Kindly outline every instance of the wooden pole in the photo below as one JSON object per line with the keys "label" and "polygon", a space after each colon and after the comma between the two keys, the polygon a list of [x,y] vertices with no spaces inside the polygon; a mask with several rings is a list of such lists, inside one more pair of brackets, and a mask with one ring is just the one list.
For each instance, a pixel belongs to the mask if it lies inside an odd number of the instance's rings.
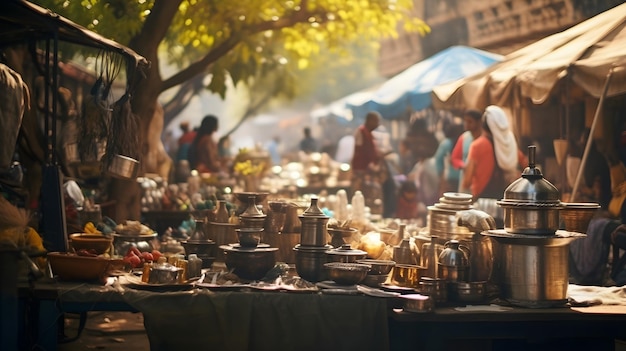
{"label": "wooden pole", "polygon": [[593,140],[593,137],[599,116],[603,106],[604,102],[610,83],[615,67],[612,67],[607,74],[604,87],[597,107],[595,113],[588,138],[586,144],[582,159],[578,170],[574,186],[570,200],[570,202],[575,202],[578,188],[582,177],[583,169],[584,169]]}

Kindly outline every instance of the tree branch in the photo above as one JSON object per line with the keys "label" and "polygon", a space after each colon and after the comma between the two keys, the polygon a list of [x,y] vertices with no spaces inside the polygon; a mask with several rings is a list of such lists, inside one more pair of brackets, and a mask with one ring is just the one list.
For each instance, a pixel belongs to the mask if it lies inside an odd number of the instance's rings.
{"label": "tree branch", "polygon": [[198,94],[198,92],[202,90],[204,86],[203,81],[204,75],[200,74],[184,83],[180,87],[176,94],[167,102],[163,104],[164,114],[164,126],[167,126],[187,105],[192,98]]}
{"label": "tree branch", "polygon": [[230,51],[240,42],[243,37],[255,34],[269,30],[276,30],[293,26],[298,23],[306,23],[313,16],[321,16],[326,13],[322,11],[316,12],[307,11],[306,6],[306,1],[303,1],[300,10],[292,12],[292,14],[275,21],[269,21],[261,22],[241,31],[240,33],[233,35],[208,52],[204,57],[185,68],[164,81],[161,87],[161,92],[180,84],[207,69],[213,63]]}

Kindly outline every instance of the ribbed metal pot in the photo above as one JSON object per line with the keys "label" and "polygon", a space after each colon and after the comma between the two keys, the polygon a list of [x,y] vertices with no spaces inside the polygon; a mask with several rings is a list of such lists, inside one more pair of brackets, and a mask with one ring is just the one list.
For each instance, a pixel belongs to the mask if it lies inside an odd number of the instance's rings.
{"label": "ribbed metal pot", "polygon": [[503,208],[504,216],[504,228],[508,233],[525,234],[553,234],[559,227],[559,211],[562,207],[559,190],[552,184],[544,178],[540,170],[535,165],[535,146],[529,146],[529,166],[525,168],[520,178],[516,180],[507,187],[504,193],[504,198],[497,203]]}

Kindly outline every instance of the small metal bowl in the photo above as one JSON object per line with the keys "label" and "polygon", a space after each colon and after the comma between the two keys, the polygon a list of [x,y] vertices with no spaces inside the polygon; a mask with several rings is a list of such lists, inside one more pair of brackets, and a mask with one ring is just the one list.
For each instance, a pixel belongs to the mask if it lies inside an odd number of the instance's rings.
{"label": "small metal bowl", "polygon": [[328,278],[340,285],[352,285],[357,284],[364,280],[371,267],[367,265],[358,263],[334,262],[325,263],[324,266],[328,273]]}
{"label": "small metal bowl", "polygon": [[396,262],[391,260],[387,260],[365,259],[355,261],[358,263],[365,264],[370,266],[370,270],[368,275],[386,275],[390,273],[393,268],[396,264]]}
{"label": "small metal bowl", "polygon": [[258,246],[261,240],[261,237],[264,230],[263,228],[239,228],[235,229],[239,242],[242,247],[248,247],[253,248]]}
{"label": "small metal bowl", "polygon": [[363,279],[362,284],[366,285],[367,286],[377,288],[381,287],[382,284],[386,282],[390,275],[386,274],[367,274],[365,278]]}
{"label": "small metal bowl", "polygon": [[155,266],[150,269],[149,283],[154,284],[170,284],[178,282],[178,276],[183,269],[169,264],[164,264]]}
{"label": "small metal bowl", "polygon": [[486,300],[486,281],[477,281],[475,282],[449,282],[448,285],[449,288],[448,295],[451,301],[467,302],[480,302]]}
{"label": "small metal bowl", "polygon": [[403,311],[408,312],[420,313],[429,312],[433,310],[433,304],[432,300],[429,296],[418,294],[406,294],[400,296],[403,302]]}
{"label": "small metal bowl", "polygon": [[416,289],[419,287],[419,280],[423,272],[426,271],[426,268],[421,266],[416,265],[402,264],[396,264],[393,268],[391,279],[391,283],[398,286],[402,287],[406,287]]}

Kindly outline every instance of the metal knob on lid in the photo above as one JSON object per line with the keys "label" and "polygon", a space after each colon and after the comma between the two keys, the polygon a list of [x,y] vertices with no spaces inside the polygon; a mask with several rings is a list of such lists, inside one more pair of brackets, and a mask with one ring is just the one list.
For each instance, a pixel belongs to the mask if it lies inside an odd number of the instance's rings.
{"label": "metal knob on lid", "polygon": [[505,189],[504,196],[504,200],[517,200],[540,203],[541,202],[559,202],[560,192],[554,185],[544,178],[540,169],[536,167],[535,158],[536,150],[536,146],[532,145],[528,147],[528,154],[529,164],[522,173],[521,177],[512,183]]}

